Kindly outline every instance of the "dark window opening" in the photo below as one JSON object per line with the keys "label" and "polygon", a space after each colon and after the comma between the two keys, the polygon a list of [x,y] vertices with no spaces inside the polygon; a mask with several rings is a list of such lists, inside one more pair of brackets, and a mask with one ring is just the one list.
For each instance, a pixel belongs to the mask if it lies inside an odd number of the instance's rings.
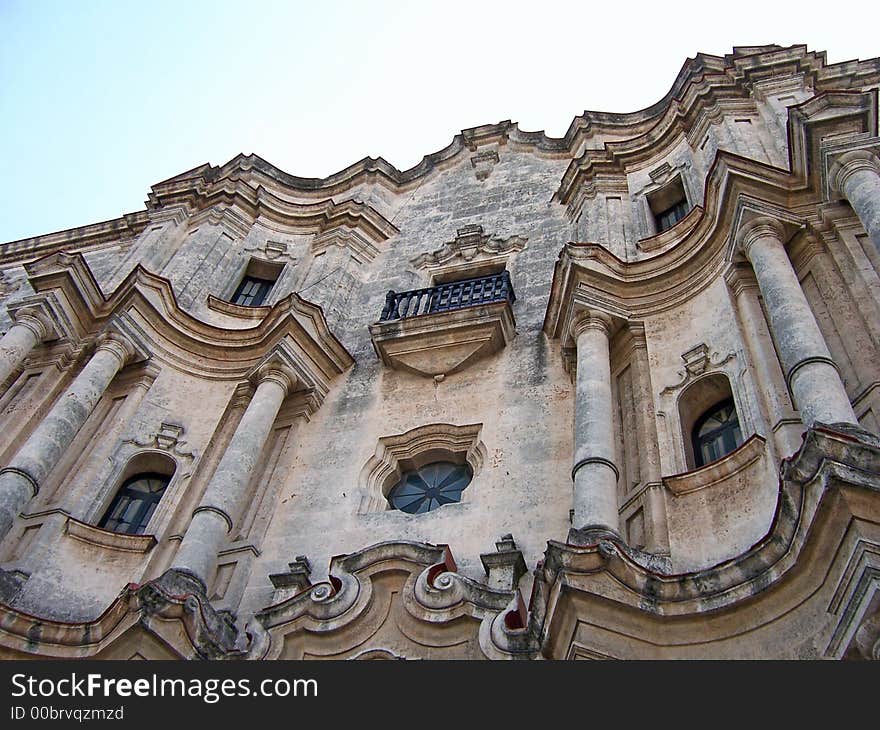
{"label": "dark window opening", "polygon": [[116,533],[134,534],[143,534],[170,480],[168,476],[157,473],[146,473],[133,476],[124,482],[97,526]]}
{"label": "dark window opening", "polygon": [[656,225],[657,233],[662,232],[671,228],[686,216],[691,209],[687,199],[682,182],[680,177],[676,177],[673,181],[665,185],[660,189],[648,195],[648,203]]}
{"label": "dark window opening", "polygon": [[246,275],[242,280],[232,298],[232,303],[243,306],[257,307],[263,304],[267,297],[275,282],[271,280],[257,278],[252,276]]}
{"label": "dark window opening", "polygon": [[463,490],[467,487],[472,478],[472,472],[468,464],[457,464],[450,462],[434,462],[412,471],[406,472],[388,494],[388,500],[391,507],[411,514],[419,514],[433,510],[445,504],[460,502]]}
{"label": "dark window opening", "polygon": [[695,464],[697,468],[701,467],[719,459],[733,451],[742,444],[742,434],[733,399],[728,399],[711,408],[697,420],[692,433]]}
{"label": "dark window opening", "polygon": [[657,224],[658,232],[665,231],[673,226],[687,215],[688,211],[688,205],[686,201],[682,200],[671,207],[657,214],[655,218]]}

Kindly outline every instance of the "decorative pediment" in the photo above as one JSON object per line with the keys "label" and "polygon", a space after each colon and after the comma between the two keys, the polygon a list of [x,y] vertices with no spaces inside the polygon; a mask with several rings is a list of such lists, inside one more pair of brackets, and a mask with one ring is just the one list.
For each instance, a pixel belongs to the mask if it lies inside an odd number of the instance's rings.
{"label": "decorative pediment", "polygon": [[481,264],[494,265],[503,269],[511,256],[525,248],[528,239],[523,236],[515,235],[505,238],[485,234],[482,225],[467,225],[457,230],[455,239],[445,244],[433,252],[421,254],[410,261],[414,268],[423,270],[435,277],[440,273],[446,278],[458,271],[465,271]]}

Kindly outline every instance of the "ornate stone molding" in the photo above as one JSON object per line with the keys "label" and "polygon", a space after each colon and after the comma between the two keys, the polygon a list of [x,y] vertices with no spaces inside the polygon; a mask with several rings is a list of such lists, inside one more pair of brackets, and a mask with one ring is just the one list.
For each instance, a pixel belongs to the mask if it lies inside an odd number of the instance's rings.
{"label": "ornate stone molding", "polygon": [[152,549],[158,542],[153,534],[133,535],[114,532],[102,529],[96,526],[68,517],[65,527],[66,533],[72,538],[98,548],[131,553],[145,553]]}
{"label": "ornate stone molding", "polygon": [[435,276],[442,273],[449,275],[455,272],[466,271],[468,267],[474,267],[480,264],[505,266],[514,255],[525,248],[528,240],[525,236],[515,235],[503,238],[486,234],[482,225],[468,225],[456,230],[456,238],[432,252],[423,253],[410,260],[412,266]]}
{"label": "ornate stone molding", "polygon": [[494,167],[499,162],[499,156],[497,147],[489,147],[480,150],[470,155],[470,161],[476,177],[481,182],[488,178]]}
{"label": "ornate stone molding", "polygon": [[236,645],[238,635],[229,615],[215,610],[205,596],[202,587],[190,576],[180,571],[170,570],[155,580],[142,584],[128,584],[113,603],[98,617],[91,621],[72,623],[36,617],[20,611],[11,606],[0,604],[0,618],[4,627],[4,645],[18,656],[39,656],[53,658],[71,658],[101,657],[127,650],[126,659],[138,647],[143,646],[144,634],[150,635],[153,644],[164,647],[164,658],[209,659],[229,659],[243,656]]}
{"label": "ornate stone molding", "polygon": [[387,492],[400,478],[406,463],[417,463],[422,454],[429,454],[434,458],[438,454],[443,454],[445,459],[461,463],[468,463],[476,479],[487,457],[487,448],[480,439],[482,424],[457,425],[440,423],[421,426],[400,434],[380,438],[375,452],[361,470],[358,481],[362,496],[359,510],[361,514],[388,509]]}
{"label": "ornate stone molding", "polygon": [[325,231],[314,238],[311,244],[311,250],[313,254],[319,254],[331,247],[337,246],[347,251],[357,264],[369,264],[384,250],[378,246],[379,242],[371,238],[359,229],[346,226],[340,226]]}
{"label": "ornate stone molding", "polygon": [[702,467],[679,474],[668,476],[662,478],[663,483],[669,491],[677,496],[691,493],[706,488],[721,484],[745,470],[758,461],[765,453],[765,447],[766,439],[755,433],[736,449],[720,459]]}
{"label": "ornate stone molding", "polygon": [[452,310],[375,323],[369,326],[373,346],[380,360],[388,367],[407,371],[420,376],[442,380],[447,376],[472,366],[478,361],[493,355],[507,345],[515,336],[515,323],[510,301],[497,301]]}
{"label": "ornate stone molding", "polygon": [[220,327],[198,319],[180,308],[169,281],[137,266],[109,297],[103,295],[82,255],[58,253],[26,265],[32,285],[39,295],[54,294],[69,314],[76,338],[89,339],[106,327],[109,319],[113,320],[112,327],[131,339],[149,344],[152,359],[163,365],[211,379],[235,380],[244,376],[280,341],[284,341],[310,371],[312,379],[320,384],[319,392],[325,393],[332,379],[353,364],[352,357],[331,331],[320,308],[293,293],[276,303],[256,322],[250,312],[237,327]]}
{"label": "ornate stone molding", "polygon": [[183,426],[177,423],[169,422],[162,422],[157,431],[144,438],[137,437],[123,440],[122,444],[130,444],[141,448],[156,449],[169,452],[175,456],[192,462],[197,457],[197,453],[193,450],[186,448],[187,442],[182,439],[185,430]]}
{"label": "ornate stone molding", "polygon": [[[364,645],[363,633],[384,626],[384,632],[395,632],[408,647],[405,655],[426,658],[533,658],[536,646],[526,627],[527,617],[519,591],[502,590],[478,583],[458,573],[449,546],[400,541],[381,543],[331,560],[328,580],[258,613],[246,630],[256,637],[247,656],[251,658],[300,658],[305,654],[349,659],[377,646]],[[390,592],[382,576],[394,576],[399,587]],[[398,602],[399,610],[390,610],[393,602]]]}
{"label": "ornate stone molding", "polygon": [[[542,637],[545,657],[565,656],[572,633],[559,636],[554,626],[576,602],[579,615],[588,615],[593,599],[621,603],[639,611],[639,623],[626,625],[627,641],[656,642],[681,657],[700,655],[694,636],[702,647],[708,642],[744,641],[740,630],[745,620],[756,631],[773,632],[774,617],[787,615],[791,600],[798,600],[803,632],[827,626],[829,611],[839,623],[841,640],[825,655],[841,655],[867,612],[867,603],[858,589],[876,562],[863,560],[865,545],[878,554],[880,546],[870,525],[880,496],[880,437],[847,424],[817,425],[807,431],[802,448],[782,465],[778,509],[767,535],[742,554],[711,567],[690,573],[664,575],[640,565],[613,542],[575,547],[550,540],[543,564],[539,567],[531,610],[535,632]],[[828,606],[828,591],[817,592],[827,580],[838,586],[839,596]],[[799,581],[806,580],[815,587],[805,604]],[[675,616],[682,628],[671,633],[667,616]],[[710,626],[704,622],[708,612],[714,617]],[[761,622],[749,622],[759,612]],[[613,632],[611,623],[602,629]],[[565,591],[555,591],[564,582]]]}
{"label": "ornate stone molding", "polygon": [[679,391],[704,374],[723,369],[723,366],[735,359],[737,354],[730,352],[723,356],[715,352],[710,354],[709,347],[704,343],[700,343],[680,356],[685,363],[685,369],[678,372],[679,382],[665,387],[661,390],[661,396],[669,395]]}

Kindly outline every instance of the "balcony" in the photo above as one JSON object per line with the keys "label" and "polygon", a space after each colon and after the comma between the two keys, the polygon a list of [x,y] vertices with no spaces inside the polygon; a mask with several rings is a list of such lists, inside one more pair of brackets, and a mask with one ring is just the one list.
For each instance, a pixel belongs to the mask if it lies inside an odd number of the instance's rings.
{"label": "balcony", "polygon": [[495,274],[440,284],[433,287],[401,292],[389,291],[378,322],[370,326],[371,339],[378,356],[386,366],[437,379],[464,369],[474,362],[492,355],[506,345],[514,335],[515,322],[511,307],[516,299],[508,271]]}
{"label": "balcony", "polygon": [[380,321],[387,321],[422,315],[454,310],[490,302],[507,301],[511,304],[516,300],[508,271],[497,274],[441,284],[434,287],[414,290],[398,293],[390,290],[386,296],[386,303],[380,316]]}

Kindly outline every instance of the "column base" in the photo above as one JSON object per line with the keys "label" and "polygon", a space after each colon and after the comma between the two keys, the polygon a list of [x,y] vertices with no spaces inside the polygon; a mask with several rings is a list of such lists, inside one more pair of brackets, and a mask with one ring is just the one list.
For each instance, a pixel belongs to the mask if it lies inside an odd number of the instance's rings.
{"label": "column base", "polygon": [[623,554],[633,562],[652,572],[663,575],[673,574],[671,558],[667,555],[649,553],[629,547],[617,533],[604,526],[586,526],[580,529],[570,528],[566,541],[568,545],[579,547],[597,547],[606,558],[611,558],[616,553]]}
{"label": "column base", "polygon": [[161,616],[166,614],[177,615],[181,602],[185,612],[193,615],[195,632],[191,639],[195,648],[203,658],[227,658],[232,654],[239,654],[238,641],[239,637],[233,615],[226,611],[217,611],[209,601],[204,583],[197,575],[185,570],[170,568],[158,578],[142,585],[136,590],[138,607],[150,614]]}

